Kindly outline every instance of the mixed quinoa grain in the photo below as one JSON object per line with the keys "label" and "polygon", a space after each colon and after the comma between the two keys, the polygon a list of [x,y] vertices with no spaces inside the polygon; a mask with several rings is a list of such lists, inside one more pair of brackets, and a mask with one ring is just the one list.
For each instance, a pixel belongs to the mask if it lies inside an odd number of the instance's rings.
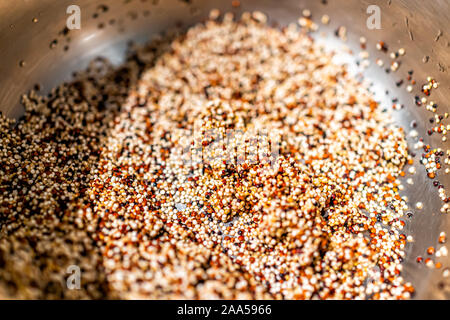
{"label": "mixed quinoa grain", "polygon": [[[315,43],[304,29],[292,24],[281,30],[268,27],[263,13],[246,14],[236,23],[230,14],[225,14],[223,21],[211,20],[163,40],[158,38],[145,48],[136,49],[121,69],[115,69],[102,59],[95,60],[86,73],[79,74],[72,83],[61,85],[45,98],[33,92],[24,97],[25,116],[16,123],[3,117],[0,124],[1,147],[0,152],[0,284],[8,296],[24,298],[286,299],[408,299],[415,290],[400,277],[407,235],[402,232],[407,205],[398,193],[403,166],[410,161],[403,130],[392,124],[390,117],[373,98],[366,83],[358,81],[343,66],[332,63],[333,55]],[[66,284],[68,267],[74,265],[81,268],[81,290],[69,290]]]}

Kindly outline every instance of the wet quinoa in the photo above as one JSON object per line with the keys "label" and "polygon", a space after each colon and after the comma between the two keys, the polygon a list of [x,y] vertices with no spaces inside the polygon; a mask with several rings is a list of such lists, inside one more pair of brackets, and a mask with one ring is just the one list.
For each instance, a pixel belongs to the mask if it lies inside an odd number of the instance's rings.
{"label": "wet quinoa", "polygon": [[[403,130],[392,123],[390,116],[376,101],[365,82],[357,81],[344,67],[333,62],[333,55],[314,42],[304,28],[292,25],[281,30],[267,26],[265,15],[245,13],[237,23],[229,13],[220,21],[213,19],[193,27],[186,32],[155,40],[146,47],[131,50],[127,63],[115,69],[102,59],[95,60],[86,72],[78,74],[73,82],[59,86],[46,97],[33,92],[23,97],[25,115],[16,122],[1,116],[0,125],[0,295],[23,298],[284,299],[408,299],[415,290],[400,277],[407,235],[402,232],[408,207],[398,192],[404,165],[410,161]],[[81,290],[70,290],[66,284],[70,265],[81,269]]]}

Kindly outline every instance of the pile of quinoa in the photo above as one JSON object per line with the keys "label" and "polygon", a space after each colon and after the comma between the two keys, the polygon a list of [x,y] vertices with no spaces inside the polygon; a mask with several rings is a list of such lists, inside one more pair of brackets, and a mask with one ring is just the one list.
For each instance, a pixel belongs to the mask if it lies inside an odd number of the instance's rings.
{"label": "pile of quinoa", "polygon": [[[45,97],[32,92],[24,97],[25,114],[18,122],[0,117],[0,293],[7,297],[30,298],[276,299],[408,299],[415,289],[401,277],[406,235],[402,232],[407,205],[398,192],[403,165],[410,161],[403,130],[392,123],[390,115],[378,105],[365,82],[357,81],[343,66],[332,63],[333,55],[315,43],[306,30],[293,24],[280,30],[267,26],[265,15],[245,13],[237,23],[229,13],[220,21],[212,19],[191,28],[185,33],[154,40],[150,45],[131,52],[126,63],[117,70],[103,59],[97,59],[71,83],[61,85]],[[81,288],[73,291],[67,287],[68,268],[74,265],[81,269]]]}

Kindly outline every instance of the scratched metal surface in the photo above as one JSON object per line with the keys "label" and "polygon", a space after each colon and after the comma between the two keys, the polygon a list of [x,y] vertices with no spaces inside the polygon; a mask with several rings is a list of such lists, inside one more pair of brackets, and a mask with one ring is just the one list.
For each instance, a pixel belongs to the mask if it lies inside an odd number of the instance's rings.
{"label": "scratched metal surface", "polygon": [[[414,95],[420,93],[420,84],[425,83],[426,76],[432,76],[440,82],[440,88],[433,91],[431,97],[439,106],[439,114],[450,111],[448,100],[450,96],[450,41],[448,26],[450,22],[450,0],[423,1],[419,0],[329,0],[325,1],[289,0],[242,0],[240,8],[232,8],[231,1],[193,0],[102,1],[82,0],[76,2],[81,7],[82,22],[81,29],[62,34],[67,16],[66,9],[73,2],[69,0],[24,0],[16,1],[0,0],[0,110],[8,116],[17,117],[23,112],[19,102],[20,95],[39,83],[45,92],[62,81],[70,80],[72,72],[84,69],[89,61],[99,55],[107,57],[114,63],[119,64],[123,59],[127,44],[130,39],[140,42],[175,25],[189,26],[205,19],[212,8],[239,13],[244,11],[259,10],[268,14],[270,20],[281,25],[296,21],[305,7],[313,12],[313,19],[320,25],[321,14],[328,14],[331,19],[329,25],[319,28],[332,35],[338,26],[345,26],[348,31],[348,46],[358,52],[360,35],[366,37],[372,63],[364,75],[373,81],[378,100],[390,107],[392,98],[397,97],[404,108],[394,114],[396,121],[407,130],[411,121],[415,119],[418,125],[417,130],[432,147],[441,147],[445,150],[449,147],[448,143],[442,143],[436,135],[429,137],[424,133],[430,126],[429,120],[431,113],[415,106],[413,102]],[[438,247],[438,237],[440,230],[450,234],[450,225],[447,218],[439,212],[440,202],[436,190],[425,176],[425,170],[419,163],[420,149],[413,165],[418,169],[412,186],[405,183],[405,189],[402,194],[408,196],[414,218],[406,220],[407,233],[414,235],[415,241],[407,246],[403,276],[416,287],[415,299],[450,299],[450,283],[442,278],[442,270],[432,270],[414,260],[419,255],[426,256],[426,248],[430,246]],[[380,57],[386,62],[391,61],[389,57],[375,49],[375,43],[381,40],[388,44],[390,51],[405,47],[406,53],[397,72],[388,74],[381,68],[374,65],[375,58]],[[371,3],[381,7],[381,30],[368,30],[366,26],[366,9]],[[404,86],[395,86],[396,81],[406,78],[408,70],[414,70],[414,77],[418,83],[412,93],[407,93]],[[446,188],[450,187],[450,178],[441,174],[438,178]],[[418,201],[424,202],[424,209],[417,211],[413,205]],[[450,265],[450,257],[439,259],[445,268]],[[99,4],[107,4],[110,9],[106,12],[98,11]],[[56,39],[58,44],[50,49],[50,43]],[[413,140],[408,138],[411,149]],[[26,64],[21,68],[20,61]]]}

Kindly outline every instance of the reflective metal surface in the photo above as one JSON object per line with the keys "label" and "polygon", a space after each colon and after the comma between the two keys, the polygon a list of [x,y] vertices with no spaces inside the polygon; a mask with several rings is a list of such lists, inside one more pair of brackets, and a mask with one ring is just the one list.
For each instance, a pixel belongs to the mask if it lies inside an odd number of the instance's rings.
{"label": "reflective metal surface", "polygon": [[[410,122],[415,119],[418,125],[417,130],[426,143],[434,147],[449,148],[448,142],[443,143],[437,135],[429,136],[424,133],[431,127],[428,119],[433,116],[429,111],[415,106],[413,99],[428,76],[434,77],[440,84],[439,89],[433,91],[431,99],[439,105],[439,114],[450,111],[448,100],[450,96],[450,41],[448,26],[450,22],[450,0],[423,1],[419,0],[385,0],[381,1],[349,0],[308,1],[304,0],[242,0],[240,7],[234,8],[231,0],[154,0],[104,1],[82,0],[76,1],[81,9],[81,30],[65,30],[67,17],[66,8],[73,3],[69,0],[0,0],[0,110],[8,116],[17,117],[22,113],[19,101],[22,94],[39,84],[43,93],[63,81],[69,81],[73,72],[84,69],[89,61],[99,55],[109,58],[113,63],[118,64],[123,60],[128,41],[144,42],[152,36],[176,25],[187,27],[206,18],[212,8],[235,12],[238,16],[244,11],[258,10],[268,14],[269,20],[282,26],[297,20],[304,8],[311,10],[314,19],[320,25],[319,38],[321,31],[326,31],[335,40],[334,33],[339,26],[346,26],[348,37],[347,44],[355,53],[359,52],[359,37],[365,36],[372,63],[364,74],[373,81],[378,100],[391,108],[393,98],[398,98],[404,109],[395,112],[395,119],[408,131]],[[439,212],[441,202],[430,180],[426,178],[425,169],[419,162],[421,150],[413,151],[417,153],[414,164],[418,171],[413,177],[414,185],[405,184],[405,190],[401,193],[407,196],[414,215],[413,219],[405,219],[407,232],[414,236],[415,242],[407,244],[403,276],[415,286],[417,299],[450,298],[450,283],[442,278],[442,270],[430,269],[414,260],[419,255],[426,257],[426,249],[430,246],[438,247],[438,237],[441,230],[450,234],[448,216]],[[397,72],[388,74],[384,70],[391,60],[388,54],[376,50],[375,43],[381,40],[388,44],[390,52],[403,48],[407,51]],[[375,2],[381,9],[381,30],[370,30],[366,27],[367,7]],[[394,84],[401,79],[405,79],[409,70],[413,70],[413,76],[418,83],[410,94],[405,89],[405,84],[398,87]],[[450,175],[439,174],[438,180],[450,189]],[[319,19],[324,13],[330,16],[330,25],[322,26]],[[374,63],[377,56],[385,60],[385,67],[380,68]],[[439,258],[444,268],[450,266],[450,257]],[[424,203],[423,210],[416,210],[415,204],[418,200]],[[408,138],[411,150],[415,140]]]}

